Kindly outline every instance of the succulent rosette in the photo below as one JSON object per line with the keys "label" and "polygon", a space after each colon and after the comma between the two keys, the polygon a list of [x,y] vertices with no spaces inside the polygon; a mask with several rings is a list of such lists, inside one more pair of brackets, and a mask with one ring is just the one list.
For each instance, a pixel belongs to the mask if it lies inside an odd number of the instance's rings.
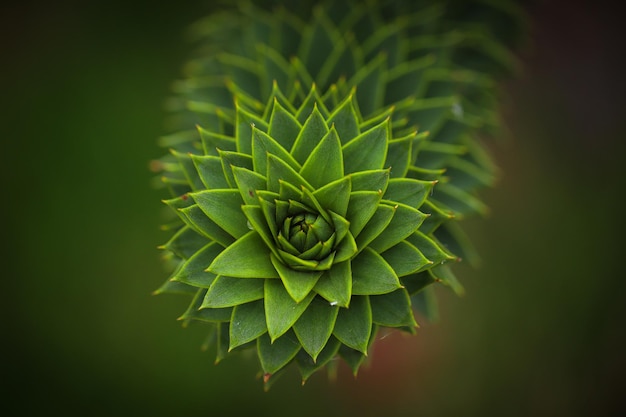
{"label": "succulent rosette", "polygon": [[[486,211],[474,191],[493,182],[494,169],[474,133],[493,129],[493,83],[481,65],[500,68],[510,64],[503,48],[471,31],[447,31],[445,15],[440,7],[416,7],[406,1],[406,13],[373,5],[343,9],[335,4],[317,8],[304,19],[283,9],[273,14],[252,5],[198,23],[194,31],[208,46],[188,67],[189,76],[175,85],[178,95],[170,101],[176,132],[162,141],[172,152],[156,163],[173,197],[165,201],[179,217],[167,228],[175,232],[163,248],[174,270],[170,278],[157,292],[191,293],[193,301],[181,319],[209,323],[219,361],[231,351],[256,349],[266,383],[294,362],[305,380],[323,366],[334,366],[339,355],[356,373],[380,327],[416,331],[415,310],[433,313],[431,283],[442,282],[460,294],[463,289],[446,263],[473,256],[471,247],[455,222],[465,216]],[[464,56],[470,67],[455,63]]]}

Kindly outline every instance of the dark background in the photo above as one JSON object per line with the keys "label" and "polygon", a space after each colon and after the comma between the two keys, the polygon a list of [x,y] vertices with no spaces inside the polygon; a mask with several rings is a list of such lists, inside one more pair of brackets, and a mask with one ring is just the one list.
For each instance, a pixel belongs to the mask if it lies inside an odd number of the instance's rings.
{"label": "dark background", "polygon": [[13,415],[118,416],[264,415],[333,416],[347,415],[390,416],[604,416],[626,411],[619,387],[626,371],[625,354],[626,282],[622,266],[624,223],[623,205],[626,128],[622,18],[608,2],[535,2],[530,5],[530,44],[518,52],[526,68],[518,78],[503,84],[502,110],[509,128],[509,138],[491,148],[503,174],[497,187],[484,193],[492,211],[490,218],[466,222],[484,260],[481,269],[459,268],[467,293],[462,299],[440,288],[441,320],[436,324],[423,323],[417,337],[390,336],[377,343],[370,365],[355,380],[343,366],[335,383],[329,383],[321,372],[301,388],[296,373],[288,374],[264,394],[253,359],[230,358],[214,366],[212,352],[201,352],[204,330],[200,325],[183,329],[175,319],[184,309],[187,299],[150,294],[166,277],[156,247],[168,238],[158,227],[162,219],[161,194],[152,188],[148,161],[162,154],[155,141],[162,132],[162,102],[190,51],[183,37],[184,27],[210,10],[209,2],[79,1],[29,2],[3,6],[0,15],[2,66],[0,177],[2,181],[2,329],[0,371],[4,385],[1,408]]}

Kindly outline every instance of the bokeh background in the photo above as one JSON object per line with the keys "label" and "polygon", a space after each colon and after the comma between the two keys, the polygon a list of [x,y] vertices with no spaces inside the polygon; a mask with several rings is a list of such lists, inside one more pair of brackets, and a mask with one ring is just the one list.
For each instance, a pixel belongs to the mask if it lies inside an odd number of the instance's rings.
{"label": "bokeh background", "polygon": [[168,238],[160,229],[162,195],[152,187],[149,161],[162,153],[155,141],[162,132],[162,102],[190,51],[183,37],[184,27],[212,9],[209,1],[167,2],[110,0],[45,2],[28,0],[0,7],[1,76],[0,173],[2,188],[2,257],[0,370],[3,382],[1,409],[17,416],[334,416],[607,416],[626,411],[620,385],[626,372],[626,277],[623,271],[626,128],[622,17],[607,2],[551,1],[529,3],[530,41],[519,53],[525,67],[522,75],[503,84],[502,110],[510,133],[491,149],[502,170],[500,184],[484,194],[493,211],[489,218],[466,222],[484,261],[479,269],[459,266],[467,294],[462,299],[440,288],[441,320],[433,325],[423,321],[417,337],[389,336],[377,342],[370,365],[355,378],[343,367],[332,384],[320,372],[301,388],[296,373],[286,375],[266,394],[257,378],[254,358],[229,358],[215,366],[213,353],[200,350],[205,333],[201,325],[183,329],[176,320],[188,300],[171,296],[150,295],[166,278],[156,247]]}

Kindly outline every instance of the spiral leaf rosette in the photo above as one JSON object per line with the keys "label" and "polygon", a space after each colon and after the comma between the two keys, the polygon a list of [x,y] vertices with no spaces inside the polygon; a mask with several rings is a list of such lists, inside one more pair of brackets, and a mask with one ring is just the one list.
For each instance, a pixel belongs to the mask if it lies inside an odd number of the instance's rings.
{"label": "spiral leaf rosette", "polygon": [[[165,201],[178,216],[173,237],[162,247],[175,272],[156,293],[186,293],[194,298],[181,319],[185,322],[208,322],[219,362],[231,351],[256,350],[267,386],[293,362],[305,380],[322,367],[335,367],[339,356],[357,373],[380,327],[416,332],[415,310],[432,317],[435,310],[431,284],[441,282],[460,294],[463,290],[447,262],[473,257],[474,252],[456,222],[468,215],[485,212],[485,206],[475,195],[476,190],[493,182],[494,168],[474,134],[494,129],[493,84],[486,69],[511,66],[502,47],[473,32],[443,31],[447,17],[440,7],[423,7],[416,11],[412,2],[397,2],[408,7],[405,13],[373,4],[341,10],[337,5],[316,8],[304,19],[283,9],[273,15],[249,3],[239,11],[199,23],[195,30],[212,47],[223,48],[222,53],[205,53],[189,65],[190,76],[176,85],[178,94],[171,102],[174,124],[181,130],[163,139],[172,152],[156,163],[173,197]],[[195,131],[187,129],[191,120],[198,125]],[[464,68],[461,58],[472,64]]]}

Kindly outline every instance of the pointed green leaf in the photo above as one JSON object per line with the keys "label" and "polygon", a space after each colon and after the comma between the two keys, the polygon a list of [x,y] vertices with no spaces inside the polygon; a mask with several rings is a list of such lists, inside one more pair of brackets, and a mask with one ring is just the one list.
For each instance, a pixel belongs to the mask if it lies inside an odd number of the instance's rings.
{"label": "pointed green leaf", "polygon": [[270,154],[268,157],[268,171],[267,169],[268,190],[278,193],[280,190],[280,180],[286,181],[295,186],[299,187],[303,186],[312,191],[314,188],[292,168],[286,163],[280,159]]}
{"label": "pointed green leaf", "polygon": [[236,306],[242,304],[261,299],[265,295],[263,290],[265,280],[261,279],[248,279],[236,278],[220,275],[215,280],[207,292],[201,308],[220,308]]}
{"label": "pointed green leaf", "polygon": [[407,327],[411,329],[417,326],[411,307],[409,295],[405,289],[399,289],[390,293],[382,295],[373,295],[369,297],[372,313],[372,318],[373,322],[382,326],[393,327]]}
{"label": "pointed green leaf", "polygon": [[199,291],[194,300],[187,310],[178,320],[183,320],[186,325],[192,320],[200,321],[206,323],[221,323],[230,321],[233,309],[233,307],[204,309],[200,307],[202,303],[206,292],[206,289]]}
{"label": "pointed green leaf", "polygon": [[183,295],[192,296],[198,292],[198,288],[185,284],[178,282],[174,282],[169,279],[151,294],[153,295],[166,294],[176,294]]}
{"label": "pointed green leaf", "polygon": [[263,120],[257,116],[247,111],[238,105],[236,111],[236,146],[237,152],[250,155],[252,152],[252,130],[254,126],[264,131],[268,130],[268,124]]}
{"label": "pointed green leaf", "polygon": [[358,252],[358,248],[355,240],[351,233],[347,233],[340,243],[337,245],[335,254],[334,263],[340,263],[352,259]]}
{"label": "pointed green leaf", "polygon": [[265,305],[265,313],[268,330],[272,342],[281,336],[291,328],[308,306],[316,294],[310,293],[305,299],[300,302],[295,302],[285,288],[281,281],[277,280],[265,280],[265,287],[264,295]]}
{"label": "pointed green leaf", "polygon": [[245,168],[233,167],[232,170],[238,188],[241,196],[245,204],[254,205],[258,204],[257,190],[262,190],[265,188],[267,181],[266,177],[258,173]]}
{"label": "pointed green leaf", "polygon": [[330,215],[332,220],[332,224],[334,228],[335,238],[335,242],[341,242],[346,235],[347,235],[349,231],[350,223],[344,218],[340,216],[332,211],[330,211]]}
{"label": "pointed green leaf", "polygon": [[395,209],[391,206],[384,204],[380,204],[377,208],[374,214],[356,238],[357,248],[362,249],[367,246],[387,228],[391,221],[395,213]]}
{"label": "pointed green leaf", "polygon": [[169,207],[177,214],[179,214],[179,210],[190,206],[194,204],[193,200],[189,198],[188,194],[184,193],[182,196],[174,198],[163,200],[163,202]]}
{"label": "pointed green leaf", "polygon": [[193,191],[203,189],[203,184],[200,178],[193,162],[191,158],[191,154],[179,152],[172,150],[170,152],[172,153],[178,162],[186,179],[187,183]]}
{"label": "pointed green leaf", "polygon": [[477,267],[481,264],[481,260],[477,250],[467,234],[461,227],[459,222],[447,222],[435,231],[436,239],[431,235],[430,238],[434,240],[438,246],[447,252],[451,259],[467,261],[473,267]]}
{"label": "pointed green leaf", "polygon": [[206,271],[206,268],[223,249],[219,244],[212,242],[201,249],[184,263],[171,280],[180,282],[197,287],[208,288],[216,278],[215,274]]}
{"label": "pointed green leaf", "polygon": [[303,165],[313,150],[321,140],[329,131],[324,118],[318,109],[317,104],[315,104],[312,112],[305,122],[294,143],[293,148],[291,151],[292,156],[301,164]]}
{"label": "pointed green leaf", "polygon": [[408,178],[392,178],[389,182],[387,190],[385,193],[384,199],[404,204],[417,209],[421,206],[431,192],[435,184],[435,181],[421,181]]}
{"label": "pointed green leaf", "polygon": [[324,272],[314,287],[314,291],[327,300],[332,305],[336,305],[342,307],[348,307],[352,293],[352,283],[351,262],[335,263],[330,270]]}
{"label": "pointed green leaf", "polygon": [[230,341],[229,350],[230,350],[256,339],[267,331],[264,309],[264,304],[262,300],[259,300],[235,306],[232,313],[229,331]]}
{"label": "pointed green leaf", "polygon": [[228,151],[236,151],[236,144],[234,138],[227,136],[219,134],[206,130],[199,126],[196,126],[198,131],[200,135],[203,146],[204,153],[207,155],[217,155],[216,149],[222,149]]}
{"label": "pointed green leaf", "polygon": [[315,83],[309,84],[311,87],[305,98],[304,98],[297,111],[296,115],[300,123],[304,125],[314,110],[315,108],[319,106],[318,110],[319,110],[324,121],[329,114],[328,110],[324,107],[320,96],[317,91],[317,87]]}
{"label": "pointed green leaf", "polygon": [[193,314],[200,308],[202,301],[207,290],[206,288],[201,288],[196,291],[191,302],[182,316],[179,317],[178,320],[183,321],[183,326],[187,326],[193,318]]}
{"label": "pointed green leaf", "polygon": [[194,320],[206,323],[218,323],[229,322],[232,315],[233,307],[229,307],[225,308],[215,308],[205,309],[207,308],[196,310],[189,318]]}
{"label": "pointed green leaf", "polygon": [[[282,205],[281,203],[287,204],[283,201],[277,201],[277,204],[272,203],[265,195],[260,195],[264,193],[259,192],[259,203],[263,213],[267,227],[269,228],[271,236],[275,239],[278,235],[279,231],[279,227],[276,220],[284,221],[284,217],[279,218],[277,212],[277,207]],[[270,244],[270,248],[274,246]]]}
{"label": "pointed green leaf", "polygon": [[271,136],[256,128],[253,128],[252,150],[252,154],[254,170],[259,173],[263,173],[267,172],[267,157],[269,154],[274,155],[289,165],[295,170],[300,170],[300,165],[289,153],[286,149],[273,138]]}
{"label": "pointed green leaf", "polygon": [[325,185],[343,177],[343,163],[340,140],[335,129],[333,127],[321,140],[313,150],[300,170],[300,175],[308,181],[313,187],[318,188],[325,186]]}
{"label": "pointed green leaf", "polygon": [[298,200],[301,198],[302,192],[301,188],[298,188],[287,182],[279,179],[279,199],[285,201],[294,200]]}
{"label": "pointed green leaf", "polygon": [[266,221],[262,208],[258,206],[254,206],[244,205],[242,208],[252,227],[252,229],[259,233],[259,234],[268,248],[275,254],[277,253],[275,250],[276,242],[271,230]]}
{"label": "pointed green leaf", "polygon": [[295,336],[291,332],[275,340],[270,340],[269,334],[264,334],[257,339],[257,349],[262,368],[264,372],[268,377],[277,372],[291,361],[297,354],[301,347]]}
{"label": "pointed green leaf", "polygon": [[389,141],[387,157],[384,165],[391,168],[391,176],[394,178],[405,178],[411,163],[412,147],[414,140],[417,135],[416,131],[404,137]]}
{"label": "pointed green leaf", "polygon": [[298,354],[296,357],[297,364],[302,376],[303,384],[314,373],[326,365],[335,358],[339,350],[342,345],[340,341],[334,337],[331,337],[322,350],[317,356],[316,361],[309,354],[302,350]]}
{"label": "pointed green leaf", "polygon": [[425,270],[409,275],[401,277],[401,282],[410,295],[412,296],[416,294],[435,282],[435,280],[432,276],[427,270]]}
{"label": "pointed green leaf", "polygon": [[349,175],[352,181],[352,192],[361,191],[379,191],[382,193],[386,192],[387,187],[390,176],[390,169],[383,169],[381,170],[373,170],[354,173]]}
{"label": "pointed green leaf", "polygon": [[219,150],[218,151],[220,159],[221,157],[223,174],[229,186],[228,188],[237,188],[236,182],[234,178],[233,167],[239,167],[248,169],[253,170],[253,164],[252,159],[250,155],[237,152],[231,152]]}
{"label": "pointed green leaf", "polygon": [[446,171],[446,169],[427,169],[422,167],[410,166],[407,175],[408,178],[412,178],[422,180],[436,181],[440,180]]}
{"label": "pointed green leaf", "polygon": [[433,264],[420,250],[406,240],[404,240],[382,253],[381,255],[392,268],[398,277],[400,277],[415,273],[421,270],[425,267]]}
{"label": "pointed green leaf", "polygon": [[351,140],[343,146],[344,170],[346,174],[362,171],[382,169],[386,159],[388,142],[391,138],[390,118],[385,121]]}
{"label": "pointed green leaf", "polygon": [[204,236],[198,233],[189,226],[185,225],[178,230],[170,239],[170,240],[158,248],[168,250],[172,252],[182,259],[188,259],[201,248],[211,242],[211,241]]}
{"label": "pointed green leaf", "polygon": [[328,341],[334,328],[335,322],[339,309],[337,306],[331,306],[317,297],[311,303],[306,310],[294,325],[294,330],[303,348],[315,361],[322,350]]}
{"label": "pointed green leaf", "polygon": [[229,186],[224,175],[222,167],[222,162],[220,158],[216,156],[205,156],[191,155],[192,159],[201,180],[206,188],[207,189],[217,189],[228,188]]}
{"label": "pointed green leaf", "polygon": [[[275,100],[290,114],[295,115],[297,111],[292,103],[295,101],[295,97],[301,97],[303,93],[301,93],[300,86],[294,86],[289,92],[288,98],[281,90],[280,85],[285,86],[289,84],[281,84],[277,79],[272,79],[271,84],[271,93],[267,95],[269,97],[265,106],[263,117],[266,120],[270,118],[274,105]],[[292,68],[285,68],[284,71],[290,74],[291,77],[295,77],[295,73]],[[286,67],[289,67],[288,62]]]}
{"label": "pointed green leaf", "polygon": [[330,183],[316,190],[313,194],[315,198],[324,209],[331,211],[343,217],[346,216],[350,197],[351,187],[351,178],[347,176]]}
{"label": "pointed green leaf", "polygon": [[459,296],[464,294],[464,289],[448,265],[444,264],[440,264],[428,270],[428,271],[433,277],[436,281],[440,282],[449,287]]}
{"label": "pointed green leaf", "polygon": [[172,171],[164,171],[160,179],[163,184],[164,184],[171,195],[184,195],[190,191],[191,189],[186,178],[184,178],[184,174],[178,170]]}
{"label": "pointed green leaf", "polygon": [[349,308],[341,308],[336,319],[333,335],[345,345],[361,352],[367,355],[368,344],[372,328],[372,313],[368,296],[353,296]]}
{"label": "pointed green leaf", "polygon": [[[403,204],[396,204],[395,209],[395,213],[391,221],[387,227],[375,240],[370,243],[370,247],[381,253],[403,240],[415,232],[427,216],[423,213],[416,209]],[[385,201],[385,203],[392,204],[394,203]]]}
{"label": "pointed green leaf", "polygon": [[207,216],[201,208],[196,204],[195,204],[186,208],[179,210],[180,215],[184,218],[185,223],[201,234],[225,247],[230,245],[235,239],[221,227]]}
{"label": "pointed green leaf", "polygon": [[[334,125],[342,144],[346,144],[354,139],[360,134],[359,125],[359,119],[356,111],[354,102],[355,98],[352,94],[337,107],[329,117],[326,124],[330,127]],[[351,173],[355,171],[347,171]]]}
{"label": "pointed green leaf", "polygon": [[292,269],[283,264],[277,257],[272,254],[271,259],[272,263],[278,272],[280,276],[285,288],[293,300],[297,303],[305,299],[306,297],[311,291],[319,279],[323,272],[324,271],[300,271]]}
{"label": "pointed green leaf", "polygon": [[[376,114],[362,121],[359,127],[362,133],[374,127],[389,118],[393,116],[396,105],[392,105],[379,110]],[[396,123],[400,122],[405,119],[397,119]]]}
{"label": "pointed green leaf", "polygon": [[[280,259],[289,267],[295,270],[302,271],[323,271],[328,269],[332,264],[334,257],[334,253],[331,253],[327,258],[320,260],[310,260],[304,259],[299,256],[295,255],[280,249],[278,249],[278,254]],[[280,238],[278,242],[281,242]]]}
{"label": "pointed green leaf", "polygon": [[446,175],[451,178],[456,186],[465,189],[472,189],[478,187],[489,187],[493,186],[496,180],[496,172],[490,170],[490,168],[481,166],[470,160],[458,158],[454,158],[448,161]]}
{"label": "pointed green leaf", "polygon": [[302,128],[297,119],[281,106],[277,99],[275,100],[269,124],[268,134],[273,138],[286,150],[290,150]]}
{"label": "pointed green leaf", "polygon": [[376,211],[382,196],[382,193],[374,191],[359,191],[350,193],[350,200],[347,211],[346,218],[350,223],[350,232],[354,237],[358,237],[359,234]]}
{"label": "pointed green leaf", "polygon": [[434,203],[431,199],[427,199],[420,208],[420,211],[428,216],[420,227],[420,231],[425,234],[430,234],[438,228],[441,224],[450,220],[454,218],[454,213],[447,211],[445,211]]}
{"label": "pointed green leaf", "polygon": [[439,186],[436,193],[432,199],[437,202],[443,205],[449,209],[455,212],[456,216],[461,216],[473,214],[477,214],[486,215],[489,211],[488,207],[473,194],[451,184],[447,183]]}
{"label": "pointed green leaf", "polygon": [[[345,80],[338,80],[336,84],[331,84],[324,94],[321,98],[324,105],[331,109],[337,109],[340,105],[342,101],[346,97],[344,89],[345,85]],[[356,115],[356,119],[361,123],[361,119],[357,116],[359,115],[356,104],[355,103],[354,110]],[[354,91],[351,92],[353,95]]]}
{"label": "pointed green leaf", "polygon": [[302,204],[309,208],[308,212],[319,213],[328,224],[332,224],[332,220],[329,213],[326,210],[314,196],[312,192],[307,189],[303,187],[302,190],[300,199],[299,199]]}
{"label": "pointed green leaf", "polygon": [[401,287],[399,280],[391,266],[377,253],[372,249],[367,247],[356,257],[352,261],[353,287],[351,293],[361,295],[375,295],[388,293]]}
{"label": "pointed green leaf", "polygon": [[280,278],[272,264],[270,258],[270,251],[257,231],[250,231],[249,233],[240,238],[218,255],[208,268],[208,270],[216,274],[242,278]]}
{"label": "pointed green leaf", "polygon": [[249,232],[247,225],[247,221],[241,209],[243,202],[242,198],[238,190],[230,189],[221,189],[217,190],[207,190],[189,194],[207,216],[233,237],[238,238]]}
{"label": "pointed green leaf", "polygon": [[410,243],[414,246],[429,260],[435,264],[442,263],[442,262],[457,259],[453,255],[449,253],[433,238],[425,235],[419,231],[417,231],[408,237],[407,237],[406,241]]}
{"label": "pointed green leaf", "polygon": [[351,369],[355,378],[357,376],[358,370],[363,363],[367,357],[364,353],[360,352],[345,345],[341,344],[339,351],[339,355],[348,365]]}
{"label": "pointed green leaf", "polygon": [[216,335],[216,339],[214,343],[216,344],[216,358],[215,363],[218,363],[227,356],[228,352],[228,344],[229,346],[228,337],[228,323],[222,322],[216,325],[217,330]]}

